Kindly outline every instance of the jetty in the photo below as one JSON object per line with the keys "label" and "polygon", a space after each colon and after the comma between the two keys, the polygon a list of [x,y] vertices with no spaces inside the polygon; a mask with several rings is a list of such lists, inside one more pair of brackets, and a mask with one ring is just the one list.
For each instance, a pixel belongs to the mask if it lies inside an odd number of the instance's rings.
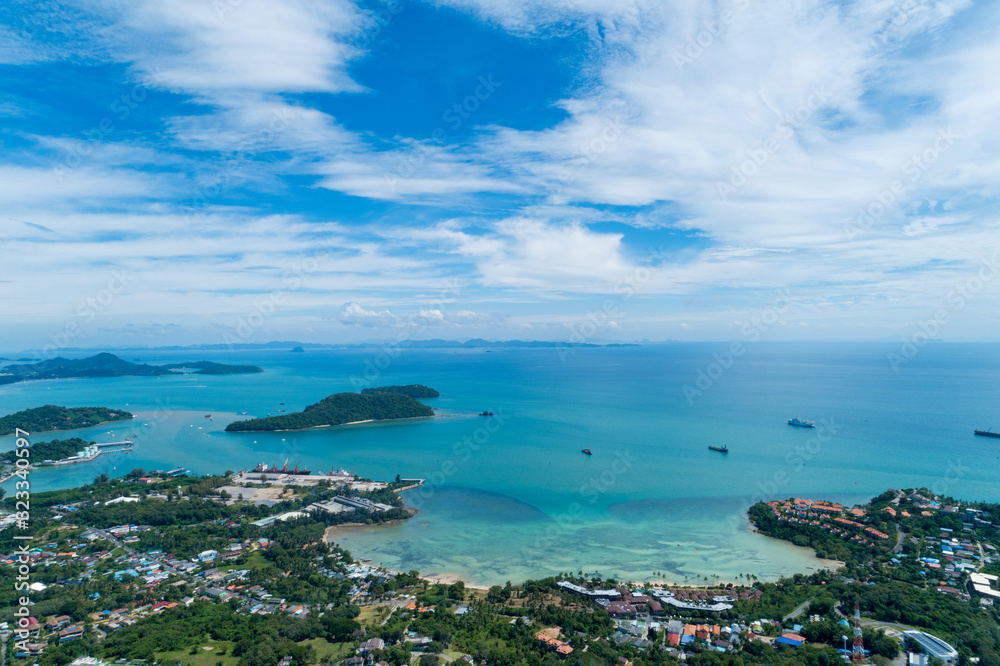
{"label": "jetty", "polygon": [[59,460],[47,460],[33,464],[32,467],[39,467],[62,466],[93,461],[101,455],[107,453],[129,452],[133,451],[133,444],[132,440],[126,440],[122,442],[98,443],[89,445],[75,455]]}

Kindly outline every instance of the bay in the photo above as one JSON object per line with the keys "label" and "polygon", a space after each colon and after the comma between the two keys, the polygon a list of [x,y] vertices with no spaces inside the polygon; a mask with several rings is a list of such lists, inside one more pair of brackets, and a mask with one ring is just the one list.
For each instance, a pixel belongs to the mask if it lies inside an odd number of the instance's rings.
{"label": "bay", "polygon": [[[170,469],[180,466],[202,475],[286,461],[323,472],[342,467],[372,479],[425,478],[428,485],[404,495],[419,515],[401,525],[339,531],[336,538],[357,555],[399,569],[456,576],[485,585],[577,570],[635,579],[661,577],[676,581],[735,580],[746,573],[768,580],[819,565],[812,553],[751,533],[744,509],[755,500],[803,496],[860,502],[890,487],[923,487],[960,498],[1000,500],[997,441],[972,436],[973,428],[1000,427],[999,345],[929,344],[904,365],[894,369],[888,359],[898,343],[755,343],[731,359],[725,343],[671,344],[608,348],[425,349],[202,352],[180,351],[117,352],[123,359],[154,363],[200,360],[261,365],[264,374],[55,380],[0,386],[0,412],[8,413],[45,404],[123,408],[138,414],[138,419],[73,432],[34,434],[34,442],[72,435],[103,442],[131,437],[137,442],[133,454],[106,454],[91,463],[32,471],[34,491],[73,487],[104,473],[120,476],[136,467]],[[426,401],[442,418],[338,427],[291,433],[225,433],[231,419],[299,410],[333,393],[377,385],[424,383],[441,391],[441,398]],[[819,422],[815,430],[787,426],[792,416]],[[726,443],[730,454],[709,452],[708,445]],[[475,416],[483,409],[498,413],[493,419]],[[0,448],[12,447],[12,438],[0,438]]]}

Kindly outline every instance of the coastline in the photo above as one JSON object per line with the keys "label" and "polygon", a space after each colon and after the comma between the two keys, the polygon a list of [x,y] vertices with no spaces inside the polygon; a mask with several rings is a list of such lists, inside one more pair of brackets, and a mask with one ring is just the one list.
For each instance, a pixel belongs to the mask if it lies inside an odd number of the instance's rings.
{"label": "coastline", "polygon": [[[129,412],[128,413],[132,414],[131,418],[104,421],[90,425],[67,429],[41,430],[32,431],[30,436],[34,437],[39,434],[71,432],[78,430],[83,430],[100,426],[111,423],[121,423],[129,421],[135,421],[138,417],[138,413]],[[11,433],[4,435],[0,435],[0,440],[8,436],[13,437],[17,433]]]}
{"label": "coastline", "polygon": [[[811,554],[813,559],[818,563],[815,567],[807,567],[807,569],[820,570],[820,569],[827,570],[834,573],[842,567],[846,566],[846,562],[821,558],[817,556],[815,549],[807,546],[798,546],[788,541],[769,536],[757,530],[755,526],[748,521],[748,530],[759,537],[767,539],[783,544],[789,548],[801,552],[807,552]],[[799,572],[805,574],[808,572]]]}
{"label": "coastline", "polygon": [[457,415],[453,415],[431,414],[433,415],[410,417],[405,417],[389,419],[372,419],[336,424],[326,424],[297,429],[285,429],[250,431],[227,431],[223,429],[224,432],[234,432],[239,434],[252,433],[285,432],[302,432],[319,429],[371,423],[379,423],[421,419],[440,418],[452,417]]}

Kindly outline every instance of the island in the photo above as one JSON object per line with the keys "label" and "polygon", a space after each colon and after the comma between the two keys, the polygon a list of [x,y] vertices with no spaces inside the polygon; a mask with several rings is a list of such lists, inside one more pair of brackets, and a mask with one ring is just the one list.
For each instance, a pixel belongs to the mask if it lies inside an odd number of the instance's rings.
{"label": "island", "polygon": [[246,365],[228,365],[205,361],[186,363],[178,363],[161,366],[131,363],[109,353],[102,353],[83,359],[67,359],[60,357],[35,363],[8,365],[0,370],[0,385],[29,380],[73,378],[140,376],[158,376],[188,374],[175,371],[182,368],[195,369],[194,374],[238,374],[263,372],[262,367]]}
{"label": "island", "polygon": [[264,372],[262,367],[250,365],[231,365],[205,361],[198,361],[200,362],[171,364],[160,366],[166,369],[179,371],[190,370],[187,374],[217,375],[230,374],[250,374]]}
{"label": "island", "polygon": [[304,353],[305,350],[300,346],[297,346],[290,350],[291,353]]}
{"label": "island", "polygon": [[392,392],[356,393],[345,392],[332,395],[315,404],[307,406],[303,411],[275,416],[233,422],[226,426],[226,432],[248,432],[298,430],[363,422],[401,419],[434,416],[433,410],[410,396]]}
{"label": "island", "polygon": [[395,393],[405,395],[414,398],[435,398],[441,396],[438,391],[429,387],[417,384],[409,385],[397,385],[362,389],[361,393],[367,395],[379,393]]}
{"label": "island", "polygon": [[107,422],[127,420],[134,418],[133,414],[124,410],[115,410],[104,407],[76,407],[70,408],[53,405],[44,406],[25,410],[0,418],[0,436],[14,434],[16,427],[33,433],[40,432],[76,429],[95,426]]}
{"label": "island", "polygon": [[[88,449],[95,446],[95,442],[89,442],[77,437],[64,440],[54,440],[47,442],[38,442],[28,447],[30,451],[30,460],[33,466],[37,466],[44,461],[63,461],[77,457],[84,459],[88,457],[79,455],[83,453],[87,453]],[[12,465],[18,460],[15,454],[16,448],[0,453],[0,463]]]}

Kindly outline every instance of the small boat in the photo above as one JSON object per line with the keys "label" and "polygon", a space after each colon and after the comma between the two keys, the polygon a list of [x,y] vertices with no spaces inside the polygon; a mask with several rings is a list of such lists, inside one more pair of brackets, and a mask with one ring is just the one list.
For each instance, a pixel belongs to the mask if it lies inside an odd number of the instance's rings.
{"label": "small boat", "polygon": [[788,425],[802,427],[811,428],[815,428],[815,423],[811,421],[803,420],[797,418],[793,418],[788,420]]}
{"label": "small boat", "polygon": [[977,436],[983,436],[987,437],[1000,438],[1000,432],[993,432],[990,428],[985,431],[979,430],[974,430],[974,434]]}
{"label": "small boat", "polygon": [[586,455],[590,456],[592,455],[592,451],[588,448],[586,448],[581,451]]}
{"label": "small boat", "polygon": [[722,453],[728,453],[728,449],[727,445],[717,446],[711,444],[708,448],[711,450],[716,451]]}

